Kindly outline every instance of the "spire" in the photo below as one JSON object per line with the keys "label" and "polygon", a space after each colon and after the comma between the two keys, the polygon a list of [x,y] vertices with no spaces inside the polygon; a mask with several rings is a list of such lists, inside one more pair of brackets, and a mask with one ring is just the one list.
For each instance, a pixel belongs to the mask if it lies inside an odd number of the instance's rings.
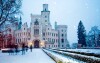
{"label": "spire", "polygon": [[57,27],[57,22],[55,20],[55,31]]}
{"label": "spire", "polygon": [[22,19],[20,15],[20,21],[18,25],[18,29],[21,29],[22,23]]}

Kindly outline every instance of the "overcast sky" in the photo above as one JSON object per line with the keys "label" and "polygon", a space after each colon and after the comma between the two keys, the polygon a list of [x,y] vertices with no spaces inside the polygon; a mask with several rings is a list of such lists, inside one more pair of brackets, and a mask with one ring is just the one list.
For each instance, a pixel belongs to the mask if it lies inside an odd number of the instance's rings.
{"label": "overcast sky", "polygon": [[92,28],[90,27],[97,25],[95,26],[100,26],[100,0],[23,0],[22,5],[22,13],[23,11],[22,19],[23,17],[22,21],[23,23],[28,22],[28,25],[30,25],[31,19],[30,21],[30,16],[31,12],[33,14],[41,14],[41,12],[43,9],[43,4],[45,4],[45,3],[49,5],[50,15],[50,21],[54,29],[54,23],[55,21],[58,22],[59,26],[60,24],[63,25],[67,25],[68,27],[68,39],[69,43],[72,43],[77,42],[77,27],[80,20],[82,20],[83,23],[87,32]]}

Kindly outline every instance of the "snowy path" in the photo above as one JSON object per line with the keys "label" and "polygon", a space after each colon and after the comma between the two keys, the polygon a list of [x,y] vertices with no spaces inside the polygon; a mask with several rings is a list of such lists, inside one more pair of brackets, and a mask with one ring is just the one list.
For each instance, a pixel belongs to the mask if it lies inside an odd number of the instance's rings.
{"label": "snowy path", "polygon": [[43,49],[33,49],[33,51],[31,53],[30,50],[24,55],[20,55],[22,54],[20,53],[17,55],[10,55],[7,53],[1,53],[0,51],[0,63],[55,63],[55,61],[54,61],[46,54],[41,50]]}

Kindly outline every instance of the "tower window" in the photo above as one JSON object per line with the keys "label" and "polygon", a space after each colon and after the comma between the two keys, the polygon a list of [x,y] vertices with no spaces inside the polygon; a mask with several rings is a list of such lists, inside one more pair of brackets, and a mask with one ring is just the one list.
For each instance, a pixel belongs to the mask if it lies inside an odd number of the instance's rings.
{"label": "tower window", "polygon": [[47,16],[44,17],[47,18]]}
{"label": "tower window", "polygon": [[45,10],[46,12],[46,7]]}
{"label": "tower window", "polygon": [[47,22],[47,20],[44,21]]}

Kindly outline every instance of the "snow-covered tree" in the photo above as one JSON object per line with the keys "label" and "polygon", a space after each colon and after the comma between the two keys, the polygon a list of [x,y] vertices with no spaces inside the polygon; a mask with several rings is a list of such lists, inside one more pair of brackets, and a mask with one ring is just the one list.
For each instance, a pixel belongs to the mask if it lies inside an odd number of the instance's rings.
{"label": "snow-covered tree", "polygon": [[99,44],[100,40],[99,42],[100,38],[99,37],[100,33],[100,29],[99,31],[98,26],[93,26],[95,27],[92,27],[88,34],[87,42],[90,46],[91,47],[95,47],[100,46]]}

